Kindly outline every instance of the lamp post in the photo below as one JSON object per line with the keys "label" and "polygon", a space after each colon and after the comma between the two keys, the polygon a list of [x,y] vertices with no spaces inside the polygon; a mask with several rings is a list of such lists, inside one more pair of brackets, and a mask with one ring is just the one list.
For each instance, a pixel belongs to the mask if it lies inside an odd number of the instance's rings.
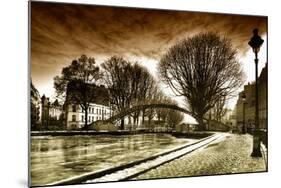
{"label": "lamp post", "polygon": [[242,133],[245,134],[246,134],[245,117],[245,106],[246,96],[244,91],[242,96],[243,106],[243,126],[242,130],[243,128]]}
{"label": "lamp post", "polygon": [[260,48],[264,41],[258,34],[258,29],[254,29],[253,32],[253,36],[251,39],[248,43],[251,47],[252,48],[255,55],[255,83],[256,81],[255,86],[255,127],[253,135],[253,150],[251,156],[254,157],[262,157],[261,151],[260,149],[260,145],[259,126],[259,104],[258,85],[258,53],[260,49]]}

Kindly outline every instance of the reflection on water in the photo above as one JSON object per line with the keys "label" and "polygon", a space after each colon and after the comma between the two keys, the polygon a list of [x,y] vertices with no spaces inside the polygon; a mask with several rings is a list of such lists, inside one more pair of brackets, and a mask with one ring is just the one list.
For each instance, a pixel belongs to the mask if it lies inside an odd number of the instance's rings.
{"label": "reflection on water", "polygon": [[58,136],[54,137],[50,136],[38,136],[32,137],[31,144],[31,178],[33,186],[39,185],[43,185],[68,178],[85,173],[99,170],[115,166],[137,160],[142,159],[155,154],[182,144],[186,143],[191,140],[183,139],[177,139],[169,135],[163,134],[144,134],[140,135],[111,136],[107,135],[83,136]]}

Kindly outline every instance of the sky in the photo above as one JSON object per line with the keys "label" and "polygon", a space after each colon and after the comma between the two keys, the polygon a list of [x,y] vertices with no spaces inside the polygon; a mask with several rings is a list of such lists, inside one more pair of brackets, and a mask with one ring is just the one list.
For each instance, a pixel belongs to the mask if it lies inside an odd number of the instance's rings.
{"label": "sky", "polygon": [[[60,74],[62,68],[69,65],[73,60],[78,58],[83,54],[96,59],[97,64],[101,64],[107,59],[114,55],[122,56],[131,61],[137,61],[144,66],[146,66],[155,78],[159,78],[157,67],[158,63],[161,58],[169,48],[179,41],[197,34],[201,32],[214,32],[231,40],[234,48],[238,51],[237,57],[242,66],[247,77],[246,82],[253,81],[255,77],[254,66],[254,55],[248,44],[248,42],[252,36],[252,31],[255,27],[259,29],[259,33],[265,41],[259,53],[259,71],[263,68],[267,58],[266,48],[267,50],[267,18],[259,16],[236,15],[178,11],[113,7],[39,2],[31,2],[31,60],[30,65],[32,82],[38,90],[41,96],[44,94],[51,98],[55,98],[55,91],[53,87],[53,77]],[[173,94],[169,88],[162,85],[162,87],[168,95],[172,96]],[[229,102],[229,107],[233,108],[235,99]]]}

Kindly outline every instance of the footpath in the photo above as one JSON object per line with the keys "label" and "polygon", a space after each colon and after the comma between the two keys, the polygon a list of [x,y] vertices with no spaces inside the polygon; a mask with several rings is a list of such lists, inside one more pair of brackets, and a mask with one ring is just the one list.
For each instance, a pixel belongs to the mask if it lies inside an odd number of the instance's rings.
{"label": "footpath", "polygon": [[250,156],[252,151],[253,138],[250,134],[242,135],[226,133],[225,137],[217,140],[193,152],[183,156],[168,163],[162,165],[156,168],[152,169],[133,178],[134,180],[149,179],[166,178],[177,177],[196,176],[207,175],[230,174],[235,173],[258,172],[263,172],[267,171],[267,153],[266,148],[262,145],[261,150],[262,148],[263,157],[259,158],[254,158]]}

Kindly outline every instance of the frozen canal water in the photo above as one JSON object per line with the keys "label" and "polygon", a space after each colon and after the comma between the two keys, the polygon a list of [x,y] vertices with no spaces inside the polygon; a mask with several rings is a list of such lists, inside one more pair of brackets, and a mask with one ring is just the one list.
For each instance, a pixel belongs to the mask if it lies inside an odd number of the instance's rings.
{"label": "frozen canal water", "polygon": [[117,166],[126,163],[145,158],[163,151],[171,149],[177,146],[185,144],[195,140],[183,139],[179,139],[167,134],[141,134],[139,135],[130,135],[114,136],[106,135],[84,136],[33,136],[31,142],[31,178],[32,186],[44,185],[68,178],[86,173]]}

